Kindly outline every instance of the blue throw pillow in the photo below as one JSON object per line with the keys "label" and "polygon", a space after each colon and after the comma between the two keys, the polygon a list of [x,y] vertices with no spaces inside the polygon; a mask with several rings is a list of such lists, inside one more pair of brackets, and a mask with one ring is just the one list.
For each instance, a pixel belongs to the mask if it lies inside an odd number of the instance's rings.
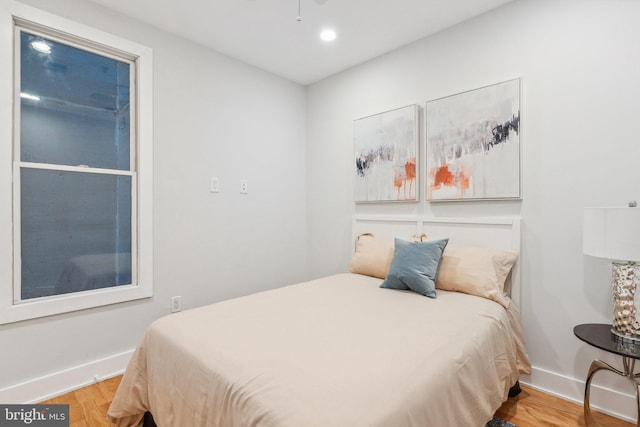
{"label": "blue throw pillow", "polygon": [[410,242],[396,238],[394,255],[386,278],[381,285],[382,288],[386,288],[404,290],[410,290],[432,298],[436,298],[436,282],[439,268],[443,252],[448,242],[448,238],[434,241],[420,242]]}

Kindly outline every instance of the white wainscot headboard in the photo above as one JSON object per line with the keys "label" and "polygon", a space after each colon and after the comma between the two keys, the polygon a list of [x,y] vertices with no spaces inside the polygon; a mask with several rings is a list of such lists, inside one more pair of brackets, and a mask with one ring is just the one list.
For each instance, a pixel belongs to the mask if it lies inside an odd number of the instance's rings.
{"label": "white wainscot headboard", "polygon": [[484,247],[513,251],[519,254],[518,260],[512,270],[508,286],[510,297],[515,304],[520,308],[521,284],[520,276],[521,252],[521,219],[517,217],[480,217],[458,218],[445,218],[417,216],[367,215],[353,215],[352,233],[353,245],[360,234],[369,233],[381,237],[407,237],[426,235],[429,240],[448,237],[451,243]]}

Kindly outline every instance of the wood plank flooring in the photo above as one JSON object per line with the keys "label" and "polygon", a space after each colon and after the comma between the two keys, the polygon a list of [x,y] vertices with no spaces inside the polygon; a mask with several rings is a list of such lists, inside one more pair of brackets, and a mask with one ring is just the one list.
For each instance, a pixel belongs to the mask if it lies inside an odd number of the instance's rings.
{"label": "wood plank flooring", "polygon": [[113,427],[113,424],[106,421],[106,414],[109,407],[122,378],[122,376],[118,376],[71,392],[45,401],[40,403],[47,404],[70,404],[69,411],[70,427]]}
{"label": "wood plank flooring", "polygon": [[[496,413],[498,417],[508,421],[520,427],[570,427],[585,426],[583,411],[583,406],[522,386],[522,392],[514,398],[509,398]],[[593,411],[594,417],[600,427],[634,427],[635,425],[628,422]]]}
{"label": "wood plank flooring", "polygon": [[[523,386],[520,395],[505,402],[500,408],[495,415],[520,427],[571,427],[584,426],[583,410],[582,406],[540,392]],[[40,403],[61,404],[70,404],[70,427],[112,427],[113,425],[105,420],[105,415],[111,402],[122,377],[118,376]],[[633,427],[633,424],[611,417],[596,412],[596,420],[601,427]],[[428,426],[432,427],[446,427],[444,426]]]}

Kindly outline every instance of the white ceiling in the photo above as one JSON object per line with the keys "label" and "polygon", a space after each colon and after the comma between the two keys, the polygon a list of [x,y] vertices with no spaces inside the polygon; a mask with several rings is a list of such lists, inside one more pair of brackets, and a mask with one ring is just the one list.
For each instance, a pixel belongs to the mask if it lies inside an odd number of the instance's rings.
{"label": "white ceiling", "polygon": [[[222,53],[301,84],[309,84],[495,8],[513,0],[300,0],[302,21],[298,23],[298,0],[89,0],[211,48]],[[329,44],[319,39],[319,32],[326,27],[333,27],[339,37]]]}

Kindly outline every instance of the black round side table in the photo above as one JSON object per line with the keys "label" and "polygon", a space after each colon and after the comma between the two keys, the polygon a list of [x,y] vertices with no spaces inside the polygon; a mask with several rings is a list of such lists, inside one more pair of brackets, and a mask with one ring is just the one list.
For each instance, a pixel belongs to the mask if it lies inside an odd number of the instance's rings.
{"label": "black round side table", "polygon": [[634,385],[636,392],[636,398],[638,413],[636,426],[640,427],[640,384],[638,380],[640,373],[634,373],[635,361],[640,359],[640,346],[614,339],[611,330],[612,326],[609,324],[581,324],[574,327],[574,334],[581,340],[588,344],[608,352],[622,356],[623,370],[619,370],[604,362],[597,359],[591,363],[586,380],[584,396],[584,414],[586,426],[597,426],[590,409],[589,397],[591,382],[594,374],[600,370],[607,370],[629,379]]}

